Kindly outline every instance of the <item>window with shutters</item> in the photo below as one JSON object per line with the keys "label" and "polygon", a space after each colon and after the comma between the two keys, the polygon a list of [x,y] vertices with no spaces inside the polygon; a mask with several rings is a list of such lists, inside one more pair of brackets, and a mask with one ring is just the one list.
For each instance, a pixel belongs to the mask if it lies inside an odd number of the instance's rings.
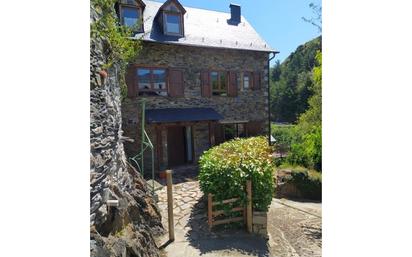
{"label": "window with shutters", "polygon": [[137,68],[136,70],[137,84],[139,95],[146,96],[151,96],[149,95],[158,96],[168,96],[167,79],[167,70],[164,68],[144,68]]}
{"label": "window with shutters", "polygon": [[259,71],[254,71],[253,74],[253,85],[252,89],[255,90],[259,90],[261,87],[261,75]]}
{"label": "window with shutters", "polygon": [[212,95],[217,96],[227,96],[227,89],[228,85],[227,76],[227,72],[223,71],[211,71],[210,74],[210,83],[212,87]]}

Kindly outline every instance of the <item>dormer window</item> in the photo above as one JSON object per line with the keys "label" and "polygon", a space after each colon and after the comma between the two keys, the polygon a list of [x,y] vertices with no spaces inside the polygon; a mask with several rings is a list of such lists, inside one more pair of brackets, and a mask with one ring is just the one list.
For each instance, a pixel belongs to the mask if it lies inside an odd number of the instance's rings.
{"label": "dormer window", "polygon": [[119,8],[121,24],[132,29],[136,32],[143,32],[143,20],[142,16],[143,12],[143,8],[145,7],[144,3],[142,1],[128,0],[121,0]]}
{"label": "dormer window", "polygon": [[164,14],[165,28],[165,34],[176,35],[182,35],[182,29],[181,14],[165,12]]}
{"label": "dormer window", "polygon": [[139,20],[140,20],[141,14],[141,12],[139,8],[136,8],[132,7],[122,6],[121,11],[123,20],[122,18],[122,24],[128,27],[133,27],[137,25]]}
{"label": "dormer window", "polygon": [[159,13],[160,15],[159,20],[163,27],[163,34],[171,36],[184,36],[184,20],[183,16],[186,12],[182,5],[176,0],[167,0],[159,9]]}

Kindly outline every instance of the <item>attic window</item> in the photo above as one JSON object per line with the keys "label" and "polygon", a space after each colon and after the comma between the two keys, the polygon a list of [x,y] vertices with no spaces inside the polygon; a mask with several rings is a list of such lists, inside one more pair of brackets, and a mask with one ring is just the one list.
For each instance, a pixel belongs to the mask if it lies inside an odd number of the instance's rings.
{"label": "attic window", "polygon": [[182,22],[182,15],[179,13],[178,13],[166,11],[164,13],[164,28],[165,34],[170,35],[183,35]]}
{"label": "attic window", "polygon": [[123,25],[130,28],[134,31],[138,32],[142,32],[143,31],[142,20],[142,8],[139,6],[133,1],[128,0],[126,3],[121,3],[120,8],[120,16],[122,25]]}

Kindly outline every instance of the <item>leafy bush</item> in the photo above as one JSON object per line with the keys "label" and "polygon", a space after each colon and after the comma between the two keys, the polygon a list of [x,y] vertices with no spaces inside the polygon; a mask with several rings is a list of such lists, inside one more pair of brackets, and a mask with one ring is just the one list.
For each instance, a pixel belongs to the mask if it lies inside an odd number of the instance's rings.
{"label": "leafy bush", "polygon": [[273,172],[276,170],[270,156],[270,149],[266,137],[254,137],[243,139],[235,139],[224,143],[210,149],[202,155],[199,162],[200,166],[200,171],[199,176],[200,186],[204,194],[212,193],[217,201],[236,197],[240,197],[242,202],[245,204],[247,200],[246,190],[245,189],[246,181],[250,179],[252,182],[252,196],[253,208],[260,211],[266,211],[271,202],[274,190]]}
{"label": "leafy bush", "polygon": [[318,126],[313,128],[311,132],[307,133],[300,132],[299,137],[300,139],[292,143],[291,150],[287,158],[287,162],[294,164],[300,165],[321,171],[322,167],[322,136],[321,127]]}
{"label": "leafy bush", "polygon": [[272,136],[276,139],[276,149],[281,152],[285,152],[289,150],[291,146],[293,140],[295,136],[294,127],[295,126],[281,126],[273,124],[272,125],[271,132]]}
{"label": "leafy bush", "polygon": [[300,192],[304,198],[321,200],[322,196],[322,177],[321,173],[313,170],[309,170],[301,167],[293,167],[292,172],[290,177],[286,178],[287,181],[293,183],[297,188]]}

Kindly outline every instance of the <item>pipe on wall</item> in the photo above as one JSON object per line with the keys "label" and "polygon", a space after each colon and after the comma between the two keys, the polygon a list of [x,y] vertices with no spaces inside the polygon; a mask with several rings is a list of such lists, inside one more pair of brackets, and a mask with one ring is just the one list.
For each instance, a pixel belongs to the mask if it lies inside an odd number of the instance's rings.
{"label": "pipe on wall", "polygon": [[[268,141],[269,147],[271,144],[271,122],[270,118],[271,114],[270,109],[270,61],[275,57],[278,52],[271,52],[269,53],[268,64]],[[270,58],[270,54],[273,54],[272,58],[271,56]]]}

